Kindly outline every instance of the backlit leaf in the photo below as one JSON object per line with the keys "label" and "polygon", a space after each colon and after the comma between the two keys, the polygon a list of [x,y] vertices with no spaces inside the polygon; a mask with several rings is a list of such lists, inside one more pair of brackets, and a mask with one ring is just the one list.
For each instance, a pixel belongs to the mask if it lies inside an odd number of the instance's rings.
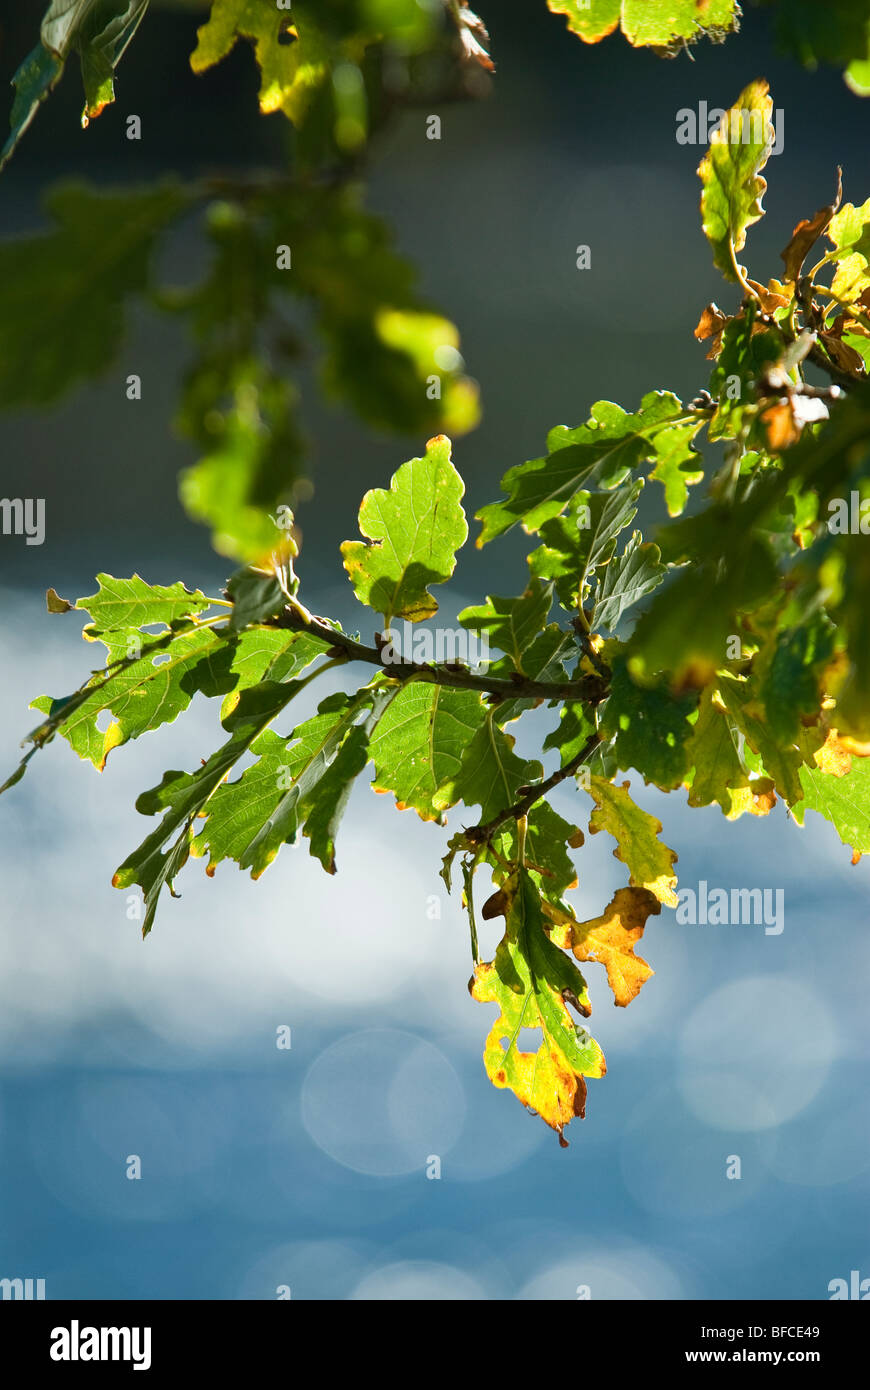
{"label": "backlit leaf", "polygon": [[582,962],[596,961],[604,965],[616,1005],[625,1007],[636,997],[645,982],[654,972],[643,958],[635,955],[635,947],[642,937],[648,916],[661,913],[660,899],[644,887],[624,887],[617,890],[601,917],[572,925],[573,955]]}
{"label": "backlit leaf", "polygon": [[587,43],[596,43],[619,28],[633,46],[649,46],[666,49],[705,37],[720,40],[737,27],[740,9],[735,0],[706,0],[700,5],[697,0],[546,0],[551,11],[566,17],[569,29]]}
{"label": "backlit leaf", "polygon": [[367,493],[360,508],[359,525],[365,541],[346,541],[341,546],[344,564],[359,600],[383,615],[386,629],[393,618],[399,618],[414,622],[431,617],[439,605],[429,592],[429,585],[446,582],[454,572],[456,552],[467,540],[467,525],[461,501],[465,488],[451,461],[449,439],[440,435],[428,442],[425,456],[405,463],[392,478],[389,490],[376,489]]}
{"label": "backlit leaf", "polygon": [[698,169],[703,188],[701,202],[703,229],[713,249],[714,264],[728,280],[739,280],[735,257],[745,246],[747,229],[765,215],[761,201],[767,186],[759,171],[766,165],[773,143],[774,133],[771,121],[773,106],[766,81],[757,81],[748,85],[725,115],[711,138],[709,149]]}
{"label": "backlit leaf", "polygon": [[12,155],[21,137],[32,121],[40,104],[48,95],[62,75],[67,58],[75,51],[79,56],[85,97],[82,125],[98,115],[114,98],[113,73],[147,9],[148,0],[52,0],[42,22],[39,44],[22,63],[13,78],[16,94],[10,120],[10,134],[0,155],[0,169]]}
{"label": "backlit leaf", "polygon": [[631,415],[612,402],[600,401],[593,405],[588,422],[574,429],[559,425],[547,437],[548,455],[511,468],[500,482],[509,497],[480,509],[476,516],[484,525],[477,543],[479,547],[521,522],[526,532],[537,532],[548,519],[560,515],[575,492],[594,478],[605,490],[619,485],[631,470],[655,456],[655,437],[665,424],[679,419],[683,413],[678,399],[669,392],[651,392],[644,396],[638,411]]}
{"label": "backlit leaf", "polygon": [[394,793],[399,809],[414,808],[423,820],[443,821],[443,811],[457,799],[451,789],[459,771],[464,752],[486,714],[479,695],[474,691],[454,690],[416,679],[399,690],[380,722],[370,742],[371,756],[375,766],[374,791]]}
{"label": "backlit leaf", "polygon": [[[506,915],[506,933],[491,963],[476,966],[471,995],[480,1002],[498,1004],[499,1015],[487,1038],[483,1059],[489,1076],[497,1087],[511,1089],[521,1102],[554,1129],[564,1145],[563,1129],[576,1115],[585,1115],[586,1077],[601,1077],[605,1071],[604,1057],[598,1045],[572,1017],[568,1005],[585,991],[585,983],[575,965],[548,937],[537,890],[528,871],[521,869],[500,891],[491,911]],[[518,1040],[523,1029],[541,1029],[542,1040],[536,1053],[521,1051]]]}
{"label": "backlit leaf", "polygon": [[670,907],[677,907],[676,887],[677,877],[673,870],[678,856],[658,839],[662,826],[660,821],[636,805],[630,795],[628,781],[619,786],[592,775],[589,789],[596,806],[590,818],[590,833],[595,834],[605,829],[618,843],[613,855],[629,868],[631,886],[648,890],[660,902]]}

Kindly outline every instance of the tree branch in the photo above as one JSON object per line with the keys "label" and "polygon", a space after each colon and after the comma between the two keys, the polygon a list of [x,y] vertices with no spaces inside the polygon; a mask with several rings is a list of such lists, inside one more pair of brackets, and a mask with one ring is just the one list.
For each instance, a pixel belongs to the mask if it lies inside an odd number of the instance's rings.
{"label": "tree branch", "polygon": [[466,840],[473,845],[487,843],[502,824],[509,820],[516,820],[524,816],[539,799],[554,787],[574,774],[585,762],[600,742],[600,735],[596,732],[586,742],[579,752],[562,767],[540,782],[523,789],[523,794],[517,802],[499,813],[488,822],[472,827],[464,832]]}
{"label": "tree branch", "polygon": [[562,700],[577,699],[590,704],[598,704],[609,692],[609,682],[605,676],[589,676],[566,682],[542,682],[515,672],[509,678],[500,678],[485,673],[476,673],[459,662],[429,663],[384,660],[381,647],[370,647],[337,630],[325,620],[314,615],[305,615],[298,609],[289,607],[269,626],[303,632],[326,643],[330,655],[364,662],[378,667],[388,676],[400,681],[416,679],[447,687],[472,690],[510,700],[522,698]]}

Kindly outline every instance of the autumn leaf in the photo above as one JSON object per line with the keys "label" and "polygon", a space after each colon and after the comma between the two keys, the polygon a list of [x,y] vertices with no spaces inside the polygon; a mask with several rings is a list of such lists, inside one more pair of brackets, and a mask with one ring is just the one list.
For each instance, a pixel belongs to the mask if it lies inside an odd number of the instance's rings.
{"label": "autumn leaf", "polygon": [[658,839],[662,829],[661,822],[635,804],[630,795],[628,780],[619,786],[593,775],[590,780],[590,793],[597,806],[590,818],[590,833],[595,834],[605,829],[618,843],[613,855],[629,868],[631,886],[647,889],[661,903],[675,908],[678,902],[675,890],[678,876],[672,871],[678,856]]}
{"label": "autumn leaf", "polygon": [[[483,1056],[487,1072],[496,1087],[511,1089],[520,1101],[556,1131],[564,1147],[563,1129],[576,1116],[585,1115],[586,1077],[602,1077],[606,1069],[603,1054],[595,1041],[573,1019],[568,1006],[585,997],[585,982],[573,962],[550,940],[546,932],[538,891],[528,871],[520,867],[513,878],[499,890],[486,916],[505,915],[507,930],[492,962],[477,965],[471,987],[472,996],[480,1002],[497,1003],[500,1013],[488,1036]],[[524,1029],[540,1029],[543,1038],[536,1052],[521,1051],[518,1038]]]}
{"label": "autumn leaf", "polygon": [[842,199],[842,170],[838,168],[838,187],[833,203],[820,208],[811,219],[803,219],[797,224],[787,245],[780,254],[785,266],[785,280],[793,282],[797,280],[804,262],[811,248],[827,228],[838,209]]}
{"label": "autumn leaf", "polygon": [[648,916],[661,914],[661,905],[656,895],[645,888],[629,886],[618,889],[602,915],[588,921],[574,924],[571,929],[574,956],[581,961],[596,961],[604,965],[616,1005],[626,1007],[636,996],[647,979],[654,973],[645,960],[635,955],[635,947],[642,937]]}
{"label": "autumn leaf", "polygon": [[770,119],[774,107],[765,81],[757,81],[748,85],[724,116],[697,171],[702,183],[701,208],[704,232],[712,246],[714,263],[727,279],[741,281],[742,274],[735,257],[745,246],[747,229],[765,214],[761,201],[767,186],[759,171],[766,165],[772,147],[774,134]]}

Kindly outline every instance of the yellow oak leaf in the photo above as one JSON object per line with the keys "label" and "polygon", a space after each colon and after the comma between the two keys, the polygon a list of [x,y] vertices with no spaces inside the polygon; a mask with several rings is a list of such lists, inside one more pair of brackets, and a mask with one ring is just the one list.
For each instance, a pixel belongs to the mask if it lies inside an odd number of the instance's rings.
{"label": "yellow oak leaf", "polygon": [[674,890],[678,879],[673,869],[678,856],[658,839],[662,826],[660,821],[637,806],[629,795],[627,780],[620,786],[593,775],[590,780],[590,792],[597,805],[592,814],[589,827],[591,835],[606,829],[618,843],[612,854],[629,868],[631,885],[648,889],[660,902],[675,909],[679,902]]}
{"label": "yellow oak leaf", "polygon": [[627,1006],[654,972],[643,958],[635,955],[634,949],[643,934],[647,918],[661,913],[661,905],[653,893],[644,888],[624,887],[618,889],[602,915],[573,926],[573,953],[578,960],[599,962],[605,966],[616,1006]]}

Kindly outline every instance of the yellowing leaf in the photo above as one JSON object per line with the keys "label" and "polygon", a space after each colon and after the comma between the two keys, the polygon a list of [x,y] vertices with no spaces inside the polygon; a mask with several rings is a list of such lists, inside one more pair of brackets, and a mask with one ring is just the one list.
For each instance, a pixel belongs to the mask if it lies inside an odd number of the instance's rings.
{"label": "yellowing leaf", "polygon": [[647,46],[667,48],[708,35],[716,40],[736,28],[740,11],[736,0],[548,0],[549,10],[566,16],[569,29],[587,43],[596,43],[620,27],[624,35],[633,46]]}
{"label": "yellowing leaf", "polygon": [[857,742],[849,737],[841,737],[836,729],[829,729],[825,743],[814,754],[814,760],[821,771],[838,777],[847,775],[851,768],[852,756],[863,757],[870,756],[870,745]]}
{"label": "yellowing leaf", "polygon": [[[506,915],[506,932],[492,962],[477,965],[470,991],[476,1000],[499,1005],[498,1017],[485,1043],[484,1060],[487,1072],[496,1087],[511,1089],[525,1106],[536,1113],[559,1134],[560,1144],[566,1145],[562,1130],[576,1116],[585,1115],[586,1076],[603,1077],[606,1063],[598,1044],[574,1021],[567,1004],[586,1012],[585,982],[573,962],[549,939],[545,929],[538,892],[529,872],[521,867],[493,898],[483,916]],[[537,1052],[522,1051],[517,1043],[522,1029],[541,1029],[542,1040]]]}
{"label": "yellowing leaf", "polygon": [[704,232],[712,246],[714,263],[727,279],[740,281],[742,273],[738,268],[735,254],[745,247],[747,229],[764,215],[761,200],[766,189],[766,182],[759,174],[770,156],[774,135],[770,119],[773,107],[766,81],[756,81],[748,85],[724,116],[697,171],[702,183],[701,207]]}
{"label": "yellowing leaf", "polygon": [[815,811],[831,822],[843,843],[853,849],[853,862],[870,851],[870,760],[865,756],[854,756],[835,731],[831,730],[823,747],[813,750],[809,730],[801,734],[801,745],[808,758],[798,770],[804,799],[791,809],[795,819],[803,825],[806,810]]}
{"label": "yellowing leaf", "polygon": [[643,934],[647,918],[661,913],[660,903],[653,893],[644,888],[623,887],[617,890],[602,916],[572,926],[573,954],[580,961],[596,961],[604,965],[616,1006],[627,1006],[654,972],[644,959],[635,955],[634,949]]}
{"label": "yellowing leaf", "polygon": [[737,735],[713,687],[707,687],[703,694],[693,734],[686,746],[692,766],[686,785],[690,788],[688,800],[689,806],[698,807],[718,803],[727,819],[735,819],[752,808],[752,795],[749,789],[749,777],[740,760],[737,749]]}
{"label": "yellowing leaf", "polygon": [[290,23],[290,16],[266,0],[214,0],[209,20],[197,31],[198,42],[190,60],[192,70],[199,75],[229,55],[239,36],[254,41],[256,57],[261,70],[260,109],[264,114],[282,110],[292,121],[298,121],[305,112],[312,90],[323,80],[327,67],[327,53],[316,27],[306,26],[303,33]]}
{"label": "yellowing leaf", "polygon": [[853,253],[858,253],[866,258],[870,256],[870,198],[858,207],[851,203],[844,204],[831,219],[827,228],[827,237],[834,248],[844,256]]}
{"label": "yellowing leaf", "polygon": [[848,255],[838,262],[831,286],[831,293],[837,299],[846,303],[855,303],[870,285],[870,270],[868,262],[862,254],[855,252]]}
{"label": "yellowing leaf", "polygon": [[631,885],[649,890],[661,903],[674,908],[679,904],[674,888],[678,878],[672,870],[678,856],[658,839],[663,826],[657,819],[637,806],[628,793],[629,781],[619,786],[597,776],[592,776],[590,790],[597,807],[590,819],[590,833],[594,834],[606,829],[617,842],[614,856],[629,867]]}

